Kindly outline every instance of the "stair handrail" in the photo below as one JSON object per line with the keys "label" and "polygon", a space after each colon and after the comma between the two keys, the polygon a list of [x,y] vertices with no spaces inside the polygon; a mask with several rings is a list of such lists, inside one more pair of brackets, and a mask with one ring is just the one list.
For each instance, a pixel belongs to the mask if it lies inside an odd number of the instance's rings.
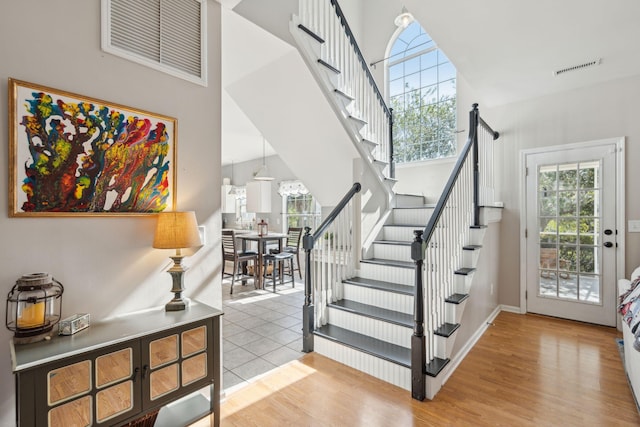
{"label": "stair handrail", "polygon": [[475,212],[480,209],[479,192],[479,181],[477,175],[479,170],[478,159],[478,148],[477,129],[479,124],[486,130],[493,135],[494,140],[499,139],[499,132],[494,131],[479,115],[478,104],[474,103],[469,114],[469,118],[470,128],[467,140],[446,184],[427,225],[422,233],[423,246],[425,247],[430,240],[436,225],[442,214],[456,182],[468,155],[473,148],[474,176],[474,225],[479,225],[479,214]]}
{"label": "stair handrail", "polygon": [[[380,144],[376,153],[370,152],[374,159],[387,163],[389,167],[386,177],[395,179],[395,172],[393,142],[393,110],[388,106],[382,93],[378,86],[358,44],[344,13],[337,0],[300,0],[300,24],[296,26],[305,32],[322,44],[328,47],[324,51],[330,59],[328,63],[320,59],[318,61],[336,72],[351,76],[351,72],[359,75],[356,79],[350,78],[348,82],[355,83],[362,82],[361,89],[367,86],[367,90],[360,90],[363,94],[353,100],[356,106],[355,111],[364,117],[353,117],[358,120],[363,120],[370,126],[368,134],[376,139],[372,142]],[[341,35],[337,38],[331,38],[334,30]],[[333,16],[329,19],[325,19],[324,12]],[[337,60],[341,64],[332,63],[332,60]]]}
{"label": "stair handrail", "polygon": [[[411,257],[415,264],[415,275],[416,285],[414,289],[414,324],[411,344],[412,398],[423,401],[426,396],[426,378],[427,362],[424,317],[425,302],[423,274],[423,267],[427,249],[431,246],[438,248],[432,242],[432,237],[444,213],[450,198],[463,171],[470,153],[472,154],[473,170],[472,178],[473,194],[472,198],[473,226],[480,227],[480,188],[478,141],[478,127],[482,126],[495,140],[499,138],[499,133],[493,130],[479,115],[478,104],[474,103],[469,114],[469,135],[432,214],[424,230],[414,230],[415,238],[411,246]],[[433,266],[427,264],[427,270],[433,271]],[[433,290],[427,289],[428,294]]]}
{"label": "stair handrail", "polygon": [[303,352],[313,352],[313,331],[315,327],[314,305],[312,283],[312,272],[311,253],[316,243],[324,234],[327,229],[339,216],[355,195],[361,191],[361,184],[356,181],[317,229],[313,235],[311,233],[311,227],[304,227],[305,233],[302,238],[302,243],[305,254],[305,298],[303,308]]}
{"label": "stair handrail", "polygon": [[353,33],[341,8],[339,5],[337,0],[329,0],[334,7],[337,15],[354,49],[363,69],[366,74],[368,79],[378,98],[380,103],[388,117],[391,118],[391,112],[385,101],[383,96],[380,91],[370,70],[367,61],[365,60]]}
{"label": "stair handrail", "polygon": [[337,0],[330,0],[331,4],[334,5],[337,15],[353,48],[365,74],[377,97],[383,110],[387,116],[389,129],[389,174],[390,178],[395,178],[394,150],[393,145],[393,109],[388,107],[381,92],[378,87],[367,62],[364,57],[361,51],[354,35],[342,10]]}

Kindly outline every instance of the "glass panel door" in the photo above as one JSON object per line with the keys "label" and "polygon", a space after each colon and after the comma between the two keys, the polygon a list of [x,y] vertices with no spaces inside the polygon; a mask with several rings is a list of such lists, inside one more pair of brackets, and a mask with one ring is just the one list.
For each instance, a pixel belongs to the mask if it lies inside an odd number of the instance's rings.
{"label": "glass panel door", "polygon": [[601,221],[599,205],[600,199],[600,162],[592,162],[545,165],[538,166],[539,248],[539,281],[538,296],[565,299],[586,303],[601,304],[602,278],[600,268],[600,225]]}
{"label": "glass panel door", "polygon": [[617,245],[616,241],[617,177],[616,142],[612,140],[561,147],[549,147],[547,151],[541,151],[525,155],[526,170],[526,208],[524,212],[526,227],[526,305],[529,312],[599,324],[613,326],[616,321],[616,303]]}

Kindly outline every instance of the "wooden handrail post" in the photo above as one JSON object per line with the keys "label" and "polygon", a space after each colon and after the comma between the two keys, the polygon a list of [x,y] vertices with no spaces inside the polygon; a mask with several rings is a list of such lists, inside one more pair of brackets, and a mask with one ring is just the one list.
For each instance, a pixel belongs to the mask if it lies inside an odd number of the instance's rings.
{"label": "wooden handrail post", "polygon": [[474,226],[480,226],[480,212],[479,189],[479,162],[478,133],[477,131],[479,122],[478,119],[479,115],[478,108],[478,104],[474,102],[473,107],[470,113],[470,125],[476,130],[473,133],[472,151],[473,171],[473,204]]}
{"label": "wooden handrail post", "polygon": [[394,151],[393,130],[394,120],[393,113],[393,109],[389,107],[389,151],[390,173],[389,171],[390,178],[395,179],[395,166]]}
{"label": "wooden handrail post", "polygon": [[311,227],[305,227],[305,233],[302,239],[303,247],[305,254],[305,298],[303,308],[303,352],[313,352],[314,348],[313,329],[314,331],[314,307],[312,293],[312,279],[311,252],[314,245],[314,241],[313,237],[310,233]]}
{"label": "wooden handrail post", "polygon": [[414,327],[411,342],[411,367],[412,389],[412,397],[417,400],[423,401],[426,396],[426,345],[424,333],[424,305],[423,282],[423,265],[425,254],[425,250],[422,237],[423,230],[414,230],[415,238],[411,246],[411,256],[415,263],[414,313]]}

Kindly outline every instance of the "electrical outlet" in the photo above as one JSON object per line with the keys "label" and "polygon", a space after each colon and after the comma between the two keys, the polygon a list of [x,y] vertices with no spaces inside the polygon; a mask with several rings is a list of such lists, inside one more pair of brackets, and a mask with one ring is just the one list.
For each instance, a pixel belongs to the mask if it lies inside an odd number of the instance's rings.
{"label": "electrical outlet", "polygon": [[636,232],[634,233],[640,232],[640,220],[629,220],[628,223],[627,231],[630,232]]}

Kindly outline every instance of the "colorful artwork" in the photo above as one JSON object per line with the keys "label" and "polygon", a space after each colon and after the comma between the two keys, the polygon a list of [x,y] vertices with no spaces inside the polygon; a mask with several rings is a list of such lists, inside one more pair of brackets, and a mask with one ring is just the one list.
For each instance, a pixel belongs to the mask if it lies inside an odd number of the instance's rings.
{"label": "colorful artwork", "polygon": [[27,215],[130,214],[153,213],[175,209],[175,136],[177,124],[175,119],[137,110],[114,104],[28,83],[10,79],[10,121],[12,141],[10,146],[11,184],[11,216]]}

